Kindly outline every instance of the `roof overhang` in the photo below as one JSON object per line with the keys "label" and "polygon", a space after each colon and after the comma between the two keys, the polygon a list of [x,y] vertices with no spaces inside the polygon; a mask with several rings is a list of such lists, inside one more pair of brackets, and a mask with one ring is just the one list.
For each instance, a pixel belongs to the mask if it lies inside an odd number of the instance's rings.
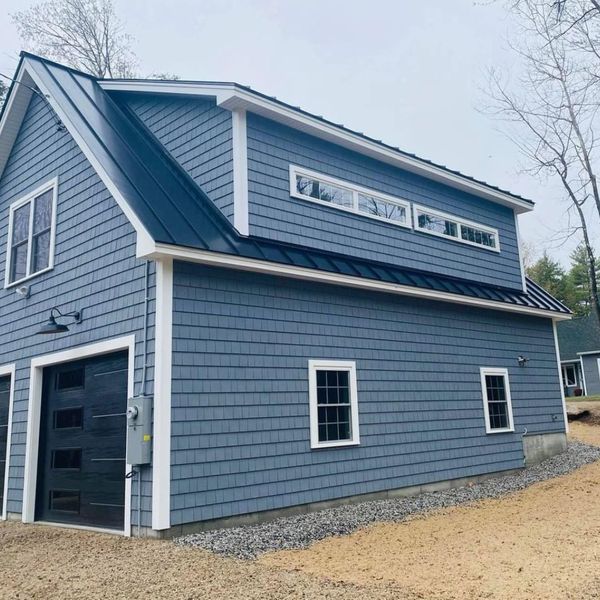
{"label": "roof overhang", "polygon": [[171,94],[216,97],[217,105],[229,110],[246,110],[319,138],[456,189],[469,193],[495,203],[512,208],[518,214],[532,211],[534,206],[531,202],[431,163],[408,155],[387,145],[305,112],[232,83],[207,83],[125,80],[103,80],[98,82],[105,91],[163,94]]}
{"label": "roof overhang", "polygon": [[2,175],[10,154],[11,150],[16,139],[33,93],[33,88],[35,83],[25,67],[25,63],[23,61],[20,65],[10,88],[0,121],[0,176]]}
{"label": "roof overhang", "polygon": [[390,293],[411,297],[447,302],[475,307],[549,318],[555,321],[572,319],[570,314],[563,314],[552,311],[459,295],[370,279],[266,261],[239,256],[158,243],[151,247],[142,248],[138,245],[138,257],[155,260],[173,259],[206,265],[254,272],[309,281],[325,283],[360,289]]}
{"label": "roof overhang", "polygon": [[582,356],[591,355],[600,354],[600,349],[598,349],[598,350],[582,352],[578,352],[577,354],[578,356]]}

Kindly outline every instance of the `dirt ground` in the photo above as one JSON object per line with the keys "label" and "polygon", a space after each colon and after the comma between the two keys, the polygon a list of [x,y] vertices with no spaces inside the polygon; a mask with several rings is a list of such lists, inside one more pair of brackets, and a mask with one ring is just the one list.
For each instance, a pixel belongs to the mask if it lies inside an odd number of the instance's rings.
{"label": "dirt ground", "polygon": [[[568,476],[544,482],[500,500],[488,500],[472,505],[450,509],[404,523],[375,525],[345,537],[327,539],[305,550],[272,553],[250,562],[221,558],[197,549],[180,548],[167,541],[137,540],[79,531],[14,523],[0,523],[0,598],[25,600],[158,599],[330,599],[459,600],[470,599],[551,600],[600,598],[600,500],[600,462],[582,468]],[[600,427],[582,423],[571,423],[571,435],[589,443],[600,444]]]}

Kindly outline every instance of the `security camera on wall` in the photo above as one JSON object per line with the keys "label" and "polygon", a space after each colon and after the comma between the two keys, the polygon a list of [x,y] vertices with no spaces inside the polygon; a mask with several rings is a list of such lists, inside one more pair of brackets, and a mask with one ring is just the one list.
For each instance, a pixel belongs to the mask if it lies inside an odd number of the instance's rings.
{"label": "security camera on wall", "polygon": [[21,296],[25,298],[28,298],[30,294],[30,290],[29,286],[25,285],[16,288],[16,293]]}

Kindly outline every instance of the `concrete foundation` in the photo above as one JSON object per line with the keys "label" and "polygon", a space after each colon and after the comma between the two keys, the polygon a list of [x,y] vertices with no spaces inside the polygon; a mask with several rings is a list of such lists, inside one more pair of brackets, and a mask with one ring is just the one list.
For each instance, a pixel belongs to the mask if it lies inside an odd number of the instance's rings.
{"label": "concrete foundation", "polygon": [[[402,497],[414,496],[422,493],[447,490],[485,481],[490,479],[515,473],[521,469],[514,469],[493,473],[442,481],[433,483],[353,496],[331,500],[266,511],[220,519],[182,524],[160,532],[154,531],[150,534],[142,530],[141,535],[152,537],[170,538],[208,530],[256,524],[280,518],[322,510],[348,504]],[[132,527],[132,535],[136,535],[135,527]]]}
{"label": "concrete foundation", "polygon": [[566,450],[567,446],[567,435],[564,433],[553,433],[530,435],[523,436],[523,448],[525,463],[526,467],[535,464]]}

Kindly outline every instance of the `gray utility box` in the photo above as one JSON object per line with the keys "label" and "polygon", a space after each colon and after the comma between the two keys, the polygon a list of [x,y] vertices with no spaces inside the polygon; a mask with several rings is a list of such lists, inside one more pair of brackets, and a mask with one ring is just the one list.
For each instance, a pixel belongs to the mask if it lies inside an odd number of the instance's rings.
{"label": "gray utility box", "polygon": [[152,438],[152,398],[147,396],[141,396],[139,397],[129,398],[127,402],[127,431],[126,462],[131,465],[147,465],[151,463]]}

